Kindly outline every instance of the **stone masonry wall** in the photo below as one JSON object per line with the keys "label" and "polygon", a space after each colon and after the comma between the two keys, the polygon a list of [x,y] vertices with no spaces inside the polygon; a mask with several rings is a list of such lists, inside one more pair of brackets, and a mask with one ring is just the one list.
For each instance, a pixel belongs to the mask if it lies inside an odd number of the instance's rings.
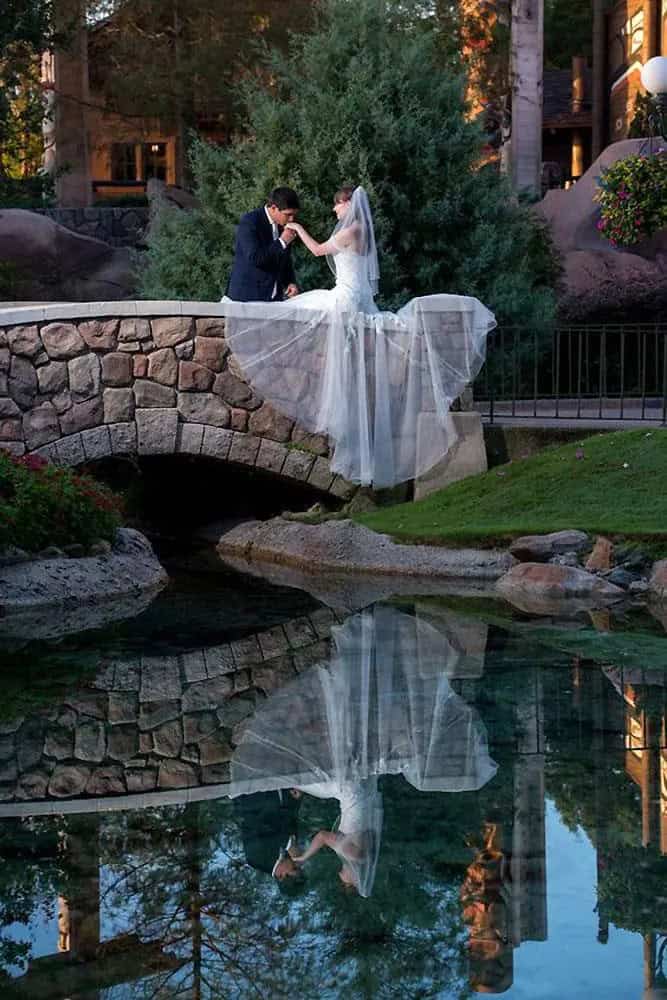
{"label": "stone masonry wall", "polygon": [[322,608],[302,617],[231,643],[170,656],[150,656],[102,661],[94,679],[51,706],[29,716],[0,722],[0,813],[11,814],[11,803],[74,799],[167,791],[228,782],[229,763],[246,719],[254,713],[255,703],[329,655],[331,627],[337,621],[331,610]]}
{"label": "stone masonry wall", "polygon": [[133,247],[140,244],[149,221],[149,208],[140,206],[114,207],[98,206],[78,209],[52,209],[38,210],[40,214],[45,215],[64,227],[81,235],[92,237],[117,247]]}
{"label": "stone masonry wall", "polygon": [[329,470],[327,440],[304,431],[257,396],[242,375],[226,344],[223,317],[163,315],[47,321],[0,327],[0,447],[18,456],[35,452],[50,461],[72,466],[112,455],[173,454],[203,455],[259,468],[348,500],[356,488]]}

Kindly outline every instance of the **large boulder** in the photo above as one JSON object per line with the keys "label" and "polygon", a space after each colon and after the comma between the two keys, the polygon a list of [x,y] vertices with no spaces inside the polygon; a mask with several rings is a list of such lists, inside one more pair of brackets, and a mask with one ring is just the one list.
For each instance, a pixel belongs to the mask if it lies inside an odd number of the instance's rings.
{"label": "large boulder", "polygon": [[131,253],[126,249],[113,247],[101,241],[75,233],[43,215],[19,209],[0,210],[0,264],[11,265],[13,289],[8,293],[12,299],[35,301],[113,301],[131,298],[134,292],[135,280]]}
{"label": "large boulder", "polygon": [[564,271],[560,299],[560,312],[563,319],[578,320],[595,314],[608,316],[619,315],[630,309],[641,310],[643,314],[658,313],[667,303],[667,232],[662,232],[629,248],[615,248],[598,232],[599,206],[594,200],[598,178],[602,170],[620,159],[646,150],[646,139],[636,139],[614,143],[606,148],[573,188],[566,190],[551,189],[536,207],[537,213],[548,222],[557,249],[563,257]]}
{"label": "large boulder", "polygon": [[496,589],[501,596],[514,606],[529,613],[548,614],[588,607],[604,607],[625,598],[625,591],[597,576],[575,567],[531,562],[523,562],[514,566],[496,582]]}

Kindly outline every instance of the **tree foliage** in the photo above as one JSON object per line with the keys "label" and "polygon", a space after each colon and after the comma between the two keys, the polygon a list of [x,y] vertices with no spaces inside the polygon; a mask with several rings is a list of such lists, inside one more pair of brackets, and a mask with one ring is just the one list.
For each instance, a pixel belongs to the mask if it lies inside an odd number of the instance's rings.
{"label": "tree foliage", "polygon": [[[455,47],[444,54],[435,22],[419,14],[413,0],[400,3],[390,0],[329,0],[322,6],[314,32],[292,38],[288,54],[266,54],[270,87],[257,80],[247,82],[243,94],[247,111],[246,130],[224,149],[197,141],[191,157],[200,208],[190,215],[165,215],[153,236],[142,286],[147,297],[218,299],[224,290],[232,254],[234,227],[241,213],[261,203],[274,184],[291,184],[302,194],[304,223],[319,238],[332,229],[332,195],[342,182],[364,184],[374,207],[377,234],[382,253],[382,302],[392,307],[408,297],[444,291],[475,295],[495,309],[501,318],[534,321],[552,315],[555,269],[547,238],[526,209],[514,202],[504,181],[493,168],[478,167],[483,139],[479,127],[466,118],[460,57]],[[324,265],[300,252],[296,263],[303,287],[323,286],[328,278]]]}

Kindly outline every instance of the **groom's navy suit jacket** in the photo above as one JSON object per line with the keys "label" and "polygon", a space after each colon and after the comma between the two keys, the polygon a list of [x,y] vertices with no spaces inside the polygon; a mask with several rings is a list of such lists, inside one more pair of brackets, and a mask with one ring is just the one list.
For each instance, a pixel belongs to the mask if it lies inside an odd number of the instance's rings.
{"label": "groom's navy suit jacket", "polygon": [[274,239],[272,227],[265,211],[263,207],[243,215],[237,227],[234,258],[226,295],[237,301],[261,301],[282,300],[286,287],[295,280],[290,247],[284,248],[278,239]]}

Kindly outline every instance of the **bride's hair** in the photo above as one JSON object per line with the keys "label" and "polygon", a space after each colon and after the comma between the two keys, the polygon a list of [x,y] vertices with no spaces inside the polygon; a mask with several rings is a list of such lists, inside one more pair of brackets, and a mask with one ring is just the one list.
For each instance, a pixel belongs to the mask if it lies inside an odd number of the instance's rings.
{"label": "bride's hair", "polygon": [[337,190],[334,195],[334,203],[337,204],[351,200],[355,187],[354,185],[345,185]]}

